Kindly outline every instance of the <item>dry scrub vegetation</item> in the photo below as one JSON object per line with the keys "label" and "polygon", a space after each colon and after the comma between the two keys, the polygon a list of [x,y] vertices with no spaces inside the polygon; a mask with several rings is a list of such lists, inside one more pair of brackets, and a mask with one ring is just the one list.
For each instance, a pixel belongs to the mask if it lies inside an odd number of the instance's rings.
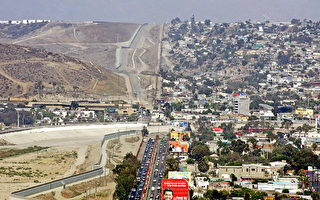
{"label": "dry scrub vegetation", "polygon": [[94,94],[109,94],[115,91],[114,88],[116,88],[118,92],[122,93],[126,92],[125,86],[123,78],[119,77],[111,72],[101,67],[73,58],[60,54],[44,51],[46,50],[36,49],[14,45],[6,45],[0,44],[0,84],[0,97],[17,96],[23,96],[21,95],[32,96],[45,94],[58,95],[78,95],[83,96],[89,93]]}
{"label": "dry scrub vegetation", "polygon": [[[9,195],[12,192],[54,180],[62,178],[64,174],[72,165],[77,157],[77,153],[74,151],[65,152],[58,149],[52,148],[28,147],[30,148],[18,149],[7,148],[5,149],[1,149],[1,155],[5,157],[1,159],[0,166],[0,199],[6,199]],[[10,157],[7,155],[11,155]]]}

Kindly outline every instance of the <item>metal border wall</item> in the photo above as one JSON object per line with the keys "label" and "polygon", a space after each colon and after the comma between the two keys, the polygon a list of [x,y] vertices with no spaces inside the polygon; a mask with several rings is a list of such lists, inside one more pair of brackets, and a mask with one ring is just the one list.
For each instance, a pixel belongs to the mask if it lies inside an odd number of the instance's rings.
{"label": "metal border wall", "polygon": [[103,169],[101,166],[100,168],[85,172],[81,174],[75,175],[65,178],[54,181],[36,186],[25,189],[15,192],[12,193],[13,195],[23,197],[29,196],[35,194],[42,192],[60,187],[72,183],[90,178],[103,174]]}
{"label": "metal border wall", "polygon": [[125,131],[109,134],[105,135],[102,141],[101,140],[100,149],[100,154],[99,161],[95,164],[94,168],[103,167],[102,165],[101,167],[102,158],[103,154],[102,156],[103,146],[106,140],[108,140],[112,139],[126,135],[135,134],[139,133],[138,132],[137,130],[132,130],[130,131]]}
{"label": "metal border wall", "polygon": [[31,198],[25,198],[28,196],[32,195],[53,189],[60,187],[76,182],[95,177],[104,173],[104,166],[102,166],[101,167],[103,146],[106,140],[108,140],[119,137],[132,134],[136,134],[140,132],[136,130],[133,130],[129,131],[125,131],[108,134],[104,135],[100,145],[100,157],[98,163],[94,164],[94,169],[87,172],[85,172],[81,174],[74,175],[54,181],[25,189],[11,193],[9,197],[10,200],[18,200],[33,199]]}

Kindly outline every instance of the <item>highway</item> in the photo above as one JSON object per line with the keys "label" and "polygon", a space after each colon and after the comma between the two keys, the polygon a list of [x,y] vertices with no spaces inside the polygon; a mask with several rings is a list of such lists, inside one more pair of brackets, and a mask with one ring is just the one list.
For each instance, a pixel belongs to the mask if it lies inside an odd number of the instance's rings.
{"label": "highway", "polygon": [[149,187],[147,199],[151,200],[155,199],[156,200],[162,199],[162,179],[164,175],[165,167],[165,161],[167,156],[168,146],[168,139],[162,138],[160,141],[158,150],[157,150],[155,162],[153,163],[154,167],[153,165],[152,175],[150,180]]}
{"label": "highway", "polygon": [[[158,142],[153,139],[149,139],[141,162],[142,164],[137,174],[136,182],[136,186],[132,190],[127,200],[138,200],[142,199],[153,200],[160,200],[162,191],[161,190],[162,178],[164,177],[165,165],[165,161],[167,156],[168,146],[168,139],[163,138]],[[154,159],[152,159],[152,154],[154,145],[155,147]],[[145,192],[145,195],[142,194]],[[150,174],[148,173],[150,170]]]}
{"label": "highway", "polygon": [[150,165],[152,156],[152,153],[154,149],[155,140],[153,139],[149,139],[146,147],[144,153],[141,163],[141,166],[138,171],[136,181],[137,184],[133,187],[131,192],[128,198],[128,200],[136,200],[141,199],[143,194],[143,190],[144,190]]}

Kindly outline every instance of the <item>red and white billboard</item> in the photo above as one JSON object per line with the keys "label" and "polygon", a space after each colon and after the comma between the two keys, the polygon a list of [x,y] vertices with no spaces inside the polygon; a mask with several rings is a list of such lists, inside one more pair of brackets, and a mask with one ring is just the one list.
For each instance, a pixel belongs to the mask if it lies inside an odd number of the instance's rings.
{"label": "red and white billboard", "polygon": [[162,179],[162,200],[188,200],[188,182],[184,179]]}

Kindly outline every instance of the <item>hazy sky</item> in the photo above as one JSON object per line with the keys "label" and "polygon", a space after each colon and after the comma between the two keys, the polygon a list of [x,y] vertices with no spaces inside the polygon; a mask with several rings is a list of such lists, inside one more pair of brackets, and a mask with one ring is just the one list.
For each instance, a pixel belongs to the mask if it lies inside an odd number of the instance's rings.
{"label": "hazy sky", "polygon": [[290,21],[292,18],[309,19],[316,21],[320,21],[320,0],[0,0],[0,20],[19,19],[45,19],[69,21],[87,21],[96,20],[122,22],[132,22],[141,23],[150,22],[161,23],[168,22],[175,17],[179,17],[183,20],[188,19],[194,13],[196,20],[210,19],[215,22],[223,22],[251,20]]}

